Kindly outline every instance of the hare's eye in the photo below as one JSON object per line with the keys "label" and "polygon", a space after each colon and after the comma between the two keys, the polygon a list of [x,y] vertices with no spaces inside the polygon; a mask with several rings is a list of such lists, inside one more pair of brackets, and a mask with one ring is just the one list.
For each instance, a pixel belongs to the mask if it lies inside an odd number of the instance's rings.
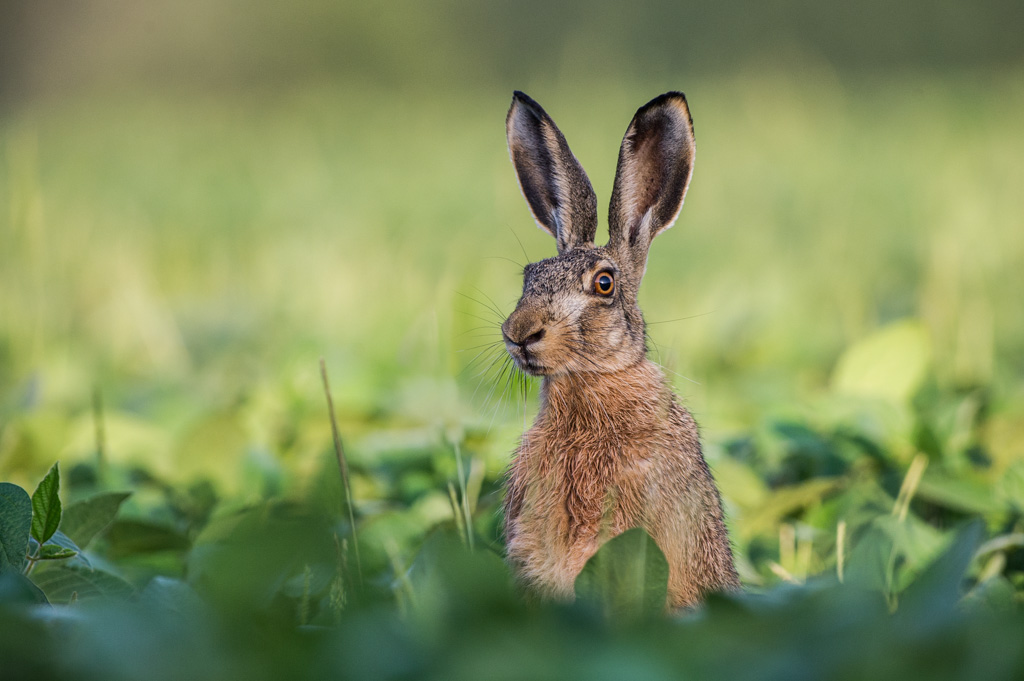
{"label": "hare's eye", "polygon": [[594,288],[596,293],[603,296],[610,296],[614,290],[614,280],[612,274],[609,272],[601,272],[594,278]]}

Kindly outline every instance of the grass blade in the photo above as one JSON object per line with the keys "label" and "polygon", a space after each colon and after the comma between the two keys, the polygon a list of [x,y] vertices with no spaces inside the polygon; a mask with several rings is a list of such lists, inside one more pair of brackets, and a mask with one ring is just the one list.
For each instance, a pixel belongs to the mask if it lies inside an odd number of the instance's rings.
{"label": "grass blade", "polygon": [[320,368],[329,414],[335,451],[345,491],[346,502],[349,518],[359,578],[362,584],[362,574],[361,561],[354,517],[354,507],[347,463],[336,419],[332,395],[330,389],[325,360],[320,357]]}

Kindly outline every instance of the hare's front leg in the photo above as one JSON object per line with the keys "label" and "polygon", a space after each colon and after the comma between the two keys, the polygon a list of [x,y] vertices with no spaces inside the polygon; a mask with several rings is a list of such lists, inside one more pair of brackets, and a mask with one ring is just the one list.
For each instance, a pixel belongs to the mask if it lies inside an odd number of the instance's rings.
{"label": "hare's front leg", "polygon": [[699,603],[707,592],[739,588],[739,581],[734,566],[731,549],[723,518],[720,498],[704,459],[676,458],[667,460],[650,495],[650,507],[646,527],[664,554],[670,569],[668,591],[670,607],[686,607]]}

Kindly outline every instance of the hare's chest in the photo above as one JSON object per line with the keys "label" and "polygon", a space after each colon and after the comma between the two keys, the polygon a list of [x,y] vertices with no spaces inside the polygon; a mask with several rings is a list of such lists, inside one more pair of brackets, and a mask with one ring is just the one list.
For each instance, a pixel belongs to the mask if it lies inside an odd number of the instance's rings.
{"label": "hare's chest", "polygon": [[522,472],[526,475],[523,504],[510,533],[508,550],[510,556],[523,570],[529,579],[554,595],[571,596],[574,578],[604,541],[642,523],[647,472],[644,462],[624,464],[618,452],[588,449],[529,452],[530,465]]}

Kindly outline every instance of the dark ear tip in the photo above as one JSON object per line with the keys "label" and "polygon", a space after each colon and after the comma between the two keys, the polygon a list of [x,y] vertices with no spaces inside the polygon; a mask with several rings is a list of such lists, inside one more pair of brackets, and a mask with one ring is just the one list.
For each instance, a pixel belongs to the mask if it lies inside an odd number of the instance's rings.
{"label": "dark ear tip", "polygon": [[668,107],[674,108],[681,113],[684,113],[692,133],[693,123],[687,101],[684,93],[680,91],[670,91],[656,97],[638,109],[634,117],[634,121],[643,117],[649,112],[653,110]]}
{"label": "dark ear tip", "polygon": [[515,90],[513,93],[512,103],[510,107],[510,113],[519,104],[523,106],[538,119],[546,118],[546,114],[541,106],[537,102],[521,91]]}
{"label": "dark ear tip", "polygon": [[685,106],[687,106],[687,102],[685,94],[680,91],[670,91],[656,97],[642,107],[641,110],[664,104],[673,101],[680,101]]}

